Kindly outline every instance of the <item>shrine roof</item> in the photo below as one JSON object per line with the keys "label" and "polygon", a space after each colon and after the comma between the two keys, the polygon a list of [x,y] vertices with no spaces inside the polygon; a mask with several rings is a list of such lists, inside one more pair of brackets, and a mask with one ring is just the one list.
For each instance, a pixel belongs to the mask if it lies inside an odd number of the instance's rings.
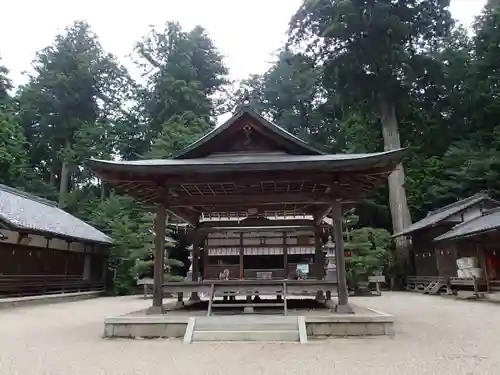
{"label": "shrine roof", "polygon": [[332,154],[310,155],[295,155],[274,153],[238,155],[234,154],[188,159],[158,159],[127,161],[112,161],[92,159],[90,163],[95,171],[126,172],[141,171],[152,173],[168,173],[175,174],[184,172],[195,172],[199,173],[240,171],[291,170],[315,168],[320,170],[324,168],[330,171],[345,169],[353,170],[359,167],[370,167],[380,163],[399,163],[405,154],[405,149],[366,154]]}
{"label": "shrine roof", "polygon": [[212,147],[224,133],[229,131],[233,127],[238,126],[238,122],[243,119],[254,121],[276,136],[286,141],[285,145],[288,146],[288,151],[292,151],[295,153],[309,155],[319,155],[325,153],[308,144],[307,142],[297,137],[281,127],[264,118],[264,117],[249,107],[242,107],[229,119],[220,126],[215,128],[211,131],[196,141],[186,147],[173,156],[174,159],[186,159],[200,156],[203,152],[204,146]]}

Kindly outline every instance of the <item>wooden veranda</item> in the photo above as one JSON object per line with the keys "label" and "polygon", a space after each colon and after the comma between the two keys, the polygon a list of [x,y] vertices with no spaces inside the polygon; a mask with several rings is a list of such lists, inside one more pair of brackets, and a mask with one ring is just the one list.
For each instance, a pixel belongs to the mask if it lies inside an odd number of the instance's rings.
{"label": "wooden veranda", "polygon": [[[91,160],[91,167],[104,181],[145,204],[156,206],[155,239],[155,259],[153,311],[162,312],[163,288],[172,285],[163,282],[165,228],[169,217],[173,216],[189,224],[194,234],[193,247],[196,255],[199,250],[199,241],[201,232],[227,225],[232,225],[241,218],[259,219],[278,213],[283,216],[310,215],[313,219],[306,224],[317,228],[326,215],[332,217],[337,267],[338,299],[337,312],[350,312],[347,293],[342,226],[342,206],[358,202],[369,194],[377,184],[385,182],[387,177],[403,159],[404,149],[371,154],[324,154],[249,109],[243,108],[227,122],[188,147],[173,158],[161,160],[119,161]],[[201,220],[202,215],[210,215],[235,218],[225,223],[206,223]],[[176,283],[175,288],[203,288],[204,284],[188,284]],[[273,224],[279,226],[291,225],[288,221]],[[325,286],[315,285],[316,290],[320,290]],[[199,257],[193,256],[194,263]]]}

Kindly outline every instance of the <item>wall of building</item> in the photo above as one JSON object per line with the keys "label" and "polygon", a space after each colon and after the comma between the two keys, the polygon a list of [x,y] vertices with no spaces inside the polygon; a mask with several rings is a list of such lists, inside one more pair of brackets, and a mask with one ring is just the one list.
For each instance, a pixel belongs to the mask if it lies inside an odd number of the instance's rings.
{"label": "wall of building", "polygon": [[[272,272],[272,278],[284,278],[295,272],[297,263],[303,258],[313,263],[315,251],[314,240],[314,232],[310,230],[290,230],[286,231],[280,230],[257,230],[255,231],[231,231],[210,233],[206,239],[204,249],[207,254],[204,278],[217,278],[220,273],[227,269],[230,274],[230,278],[257,278],[259,272],[265,271]],[[258,263],[266,262],[265,258],[269,258],[269,263],[261,267],[252,266],[256,257],[262,258]],[[310,267],[310,275],[315,271]],[[285,259],[285,248],[287,254]]]}
{"label": "wall of building", "polygon": [[83,275],[85,267],[86,257],[90,258],[89,262],[90,266],[88,277],[94,280],[101,280],[103,269],[103,265],[107,256],[106,246],[94,244],[95,245],[78,242],[68,242],[59,238],[48,239],[42,236],[30,234],[27,236],[19,238],[19,233],[15,231],[1,230],[2,234],[8,238],[0,241],[0,275]]}

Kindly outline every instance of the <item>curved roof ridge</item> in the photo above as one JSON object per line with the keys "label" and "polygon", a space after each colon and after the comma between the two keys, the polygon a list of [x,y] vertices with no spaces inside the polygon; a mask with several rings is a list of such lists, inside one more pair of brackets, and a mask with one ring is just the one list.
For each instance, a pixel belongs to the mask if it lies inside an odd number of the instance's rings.
{"label": "curved roof ridge", "polygon": [[175,154],[174,154],[173,159],[183,159],[186,154],[194,150],[223,132],[227,129],[241,117],[245,114],[247,114],[262,124],[267,128],[272,131],[279,134],[293,143],[306,149],[310,152],[320,155],[326,153],[317,149],[304,140],[296,136],[279,126],[268,120],[254,110],[248,107],[241,107],[226,121],[221,125],[213,129],[199,139],[184,148]]}

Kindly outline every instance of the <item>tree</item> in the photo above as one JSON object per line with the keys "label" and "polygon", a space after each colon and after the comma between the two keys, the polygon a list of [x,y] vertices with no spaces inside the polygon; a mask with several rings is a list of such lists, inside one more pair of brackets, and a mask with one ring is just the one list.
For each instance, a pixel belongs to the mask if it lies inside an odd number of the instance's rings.
{"label": "tree", "polygon": [[275,123],[297,136],[320,148],[334,150],[337,145],[338,122],[335,117],[326,115],[332,110],[332,100],[326,100],[321,80],[322,74],[320,67],[316,66],[313,59],[304,55],[294,53],[289,49],[285,48],[277,55],[277,60],[266,73],[261,76],[255,75],[251,76],[246,80],[242,81],[235,95],[235,106],[242,105],[246,101],[255,110],[268,118]]}
{"label": "tree", "polygon": [[357,290],[359,286],[360,282],[368,282],[368,277],[377,273],[390,270],[391,265],[390,242],[391,244],[390,234],[384,229],[378,229],[365,227],[351,231],[345,245],[345,249],[351,252],[351,256],[346,257],[346,270],[349,284],[352,289]]}
{"label": "tree", "polygon": [[[428,69],[433,63],[432,57],[428,53],[442,37],[447,36],[453,23],[448,8],[449,0],[383,0],[374,2],[361,0],[306,0],[292,19],[290,26],[291,42],[295,44],[308,43],[308,52],[316,57],[324,67],[324,83],[330,95],[339,95],[346,108],[358,108],[366,107],[376,109],[380,117],[385,150],[400,149],[401,144],[396,114],[399,101],[418,86],[418,78],[428,73]],[[394,233],[399,232],[411,223],[404,186],[404,171],[401,164],[389,178],[389,191]],[[398,254],[404,259],[405,251]]]}
{"label": "tree", "polygon": [[[126,85],[130,82],[126,71],[118,65],[114,58],[103,50],[96,35],[92,32],[89,25],[82,21],[77,21],[56,37],[53,44],[38,53],[33,63],[35,73],[30,76],[28,85],[21,88],[19,96],[19,117],[32,151],[31,162],[40,168],[39,172],[47,182],[54,183],[58,180],[60,205],[65,206],[70,188],[76,184],[77,175],[83,171],[80,167],[87,157],[108,157],[112,152],[114,141],[113,116],[120,112],[121,101],[129,91]],[[88,175],[82,178],[90,179]]]}
{"label": "tree", "polygon": [[[223,86],[227,83],[228,69],[224,66],[222,56],[203,28],[197,27],[188,32],[183,31],[178,23],[168,22],[162,32],[154,29],[136,45],[135,51],[138,57],[138,63],[147,79],[147,84],[139,91],[139,115],[148,126],[140,128],[142,143],[137,150],[137,154],[147,155],[156,141],[153,154],[167,156],[184,147],[196,137],[201,136],[214,126],[214,117],[217,113],[218,98],[223,90]],[[179,134],[179,129],[184,126],[188,136]],[[168,147],[173,146],[173,148],[159,149],[159,145]]]}

